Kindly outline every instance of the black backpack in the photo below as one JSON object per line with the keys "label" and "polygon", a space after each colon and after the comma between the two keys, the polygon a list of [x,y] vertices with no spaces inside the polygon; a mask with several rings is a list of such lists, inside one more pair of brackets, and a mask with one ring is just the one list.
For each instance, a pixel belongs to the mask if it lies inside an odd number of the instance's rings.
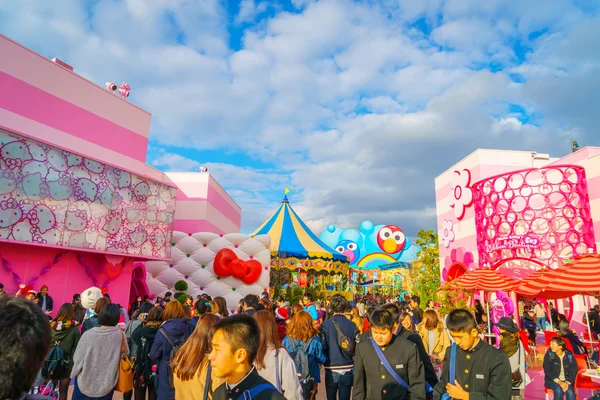
{"label": "black backpack", "polygon": [[172,347],[166,366],[169,384],[171,388],[174,388],[172,365],[178,351],[181,347],[187,338],[186,336],[188,332],[188,320],[186,320],[186,326],[184,334],[180,340],[175,341],[171,340],[171,339],[163,328],[160,328],[159,331],[167,340]]}
{"label": "black backpack", "polygon": [[42,367],[42,376],[44,379],[53,380],[64,378],[64,376],[68,370],[69,366],[68,362],[65,358],[65,351],[59,347],[60,341],[56,341],[54,345],[50,350],[47,356]]}
{"label": "black backpack", "polygon": [[288,337],[292,351],[290,355],[293,358],[303,395],[304,399],[310,399],[314,385],[314,377],[311,377],[308,356],[308,349],[313,339],[311,338],[299,349],[292,338]]}
{"label": "black backpack", "polygon": [[142,336],[141,340],[142,344],[137,350],[137,355],[133,367],[133,381],[134,387],[145,388],[153,382],[152,367],[153,364],[149,356],[151,348],[153,342]]}
{"label": "black backpack", "polygon": [[347,337],[341,330],[335,319],[332,318],[331,320],[337,332],[337,336],[338,344],[343,353],[349,357],[349,359],[353,357],[355,353],[356,341]]}

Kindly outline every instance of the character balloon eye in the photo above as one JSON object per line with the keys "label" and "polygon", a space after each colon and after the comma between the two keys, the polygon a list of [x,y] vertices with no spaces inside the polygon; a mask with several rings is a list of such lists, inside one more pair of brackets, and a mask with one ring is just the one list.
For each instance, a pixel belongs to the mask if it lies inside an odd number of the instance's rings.
{"label": "character balloon eye", "polygon": [[355,243],[349,243],[347,247],[348,249],[353,251],[356,250],[357,246]]}
{"label": "character balloon eye", "polygon": [[397,244],[400,244],[404,242],[405,238],[404,234],[401,232],[396,232],[394,236],[394,239]]}
{"label": "character balloon eye", "polygon": [[344,249],[344,247],[342,246],[338,246],[336,249],[336,251],[340,252],[338,253],[343,253]]}
{"label": "character balloon eye", "polygon": [[382,228],[379,233],[380,238],[384,240],[391,237],[392,236],[392,232],[391,229],[387,228]]}

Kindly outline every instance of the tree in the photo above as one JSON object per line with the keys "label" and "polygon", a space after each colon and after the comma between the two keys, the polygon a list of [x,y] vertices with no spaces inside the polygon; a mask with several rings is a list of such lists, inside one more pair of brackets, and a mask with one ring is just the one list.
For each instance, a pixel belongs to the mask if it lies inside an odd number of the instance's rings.
{"label": "tree", "polygon": [[421,300],[421,304],[425,305],[428,300],[439,301],[438,293],[440,289],[440,270],[439,259],[438,234],[431,230],[420,230],[417,234],[416,244],[422,249],[417,254],[417,260],[414,261],[407,275],[407,290],[412,295],[418,295]]}

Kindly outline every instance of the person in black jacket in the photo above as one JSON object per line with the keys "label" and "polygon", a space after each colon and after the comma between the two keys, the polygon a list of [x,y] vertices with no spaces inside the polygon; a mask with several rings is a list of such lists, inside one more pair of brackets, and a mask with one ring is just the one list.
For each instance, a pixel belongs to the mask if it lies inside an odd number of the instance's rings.
{"label": "person in black jacket", "polygon": [[[354,372],[353,400],[390,400],[394,399],[417,400],[426,398],[425,375],[416,344],[393,335],[393,330],[395,323],[394,318],[389,311],[379,308],[371,316],[371,331],[372,337],[358,344],[356,349]],[[393,375],[389,369],[394,370]],[[381,352],[381,357],[377,350]]]}
{"label": "person in black jacket", "polygon": [[574,332],[569,328],[569,322],[565,320],[561,320],[557,326],[558,330],[558,335],[564,339],[565,341],[569,341],[573,350],[574,355],[587,355],[588,353],[587,348]]}
{"label": "person in black jacket", "polygon": [[463,309],[456,309],[448,314],[446,325],[456,345],[455,370],[455,382],[449,382],[449,367],[452,361],[451,356],[452,346],[447,349],[440,382],[434,389],[434,400],[440,400],[444,394],[448,393],[451,398],[456,400],[475,399],[510,399],[512,392],[511,368],[509,360],[505,353],[479,339],[479,334],[475,318],[469,310]]}
{"label": "person in black jacket", "polygon": [[420,298],[421,297],[414,295],[410,297],[410,305],[412,314],[413,312],[413,317],[415,322],[415,326],[421,323],[421,322],[423,318],[423,311],[420,307]]}
{"label": "person in black jacket", "polygon": [[142,325],[135,329],[131,336],[132,341],[135,345],[136,352],[134,354],[134,369],[139,371],[141,378],[137,383],[134,379],[134,398],[137,400],[145,399],[148,392],[148,400],[156,400],[157,396],[156,387],[151,375],[152,366],[157,364],[150,359],[150,350],[154,342],[157,333],[163,320],[162,315],[164,310],[160,307],[153,307],[146,316],[142,316]]}
{"label": "person in black jacket", "polygon": [[51,340],[51,331],[48,318],[37,305],[23,298],[8,296],[0,296],[0,336],[4,340],[0,350],[0,399],[15,399],[28,398],[32,399],[36,396],[29,396],[25,393],[29,392],[36,379],[50,348]]}
{"label": "person in black jacket", "polygon": [[[420,359],[423,363],[425,375],[425,381],[430,386],[428,390],[432,390],[438,382],[436,373],[429,356],[423,344],[421,337],[417,334],[404,328],[404,326],[398,322],[399,320],[400,313],[397,306],[392,303],[388,303],[378,308],[389,311],[394,318],[395,324],[393,330],[394,334],[398,337],[406,340],[415,344],[418,350]],[[371,329],[358,336],[360,337],[358,341],[360,343],[371,338]]]}
{"label": "person in black jacket", "polygon": [[350,400],[353,381],[353,372],[354,364],[352,356],[348,355],[340,346],[340,336],[337,331],[338,327],[342,334],[351,340],[357,340],[359,331],[355,323],[348,319],[344,314],[349,308],[349,302],[342,296],[336,293],[331,300],[331,305],[332,317],[321,324],[321,339],[323,346],[323,350],[326,356],[326,362],[324,363],[327,400]]}
{"label": "person in black jacket", "polygon": [[48,295],[48,287],[47,285],[43,285],[40,290],[40,293],[37,294],[38,304],[39,307],[49,316],[51,315],[53,308],[53,301],[52,297]]}
{"label": "person in black jacket", "polygon": [[554,392],[554,399],[561,400],[566,396],[566,400],[575,400],[576,396],[573,387],[578,370],[577,362],[571,352],[566,349],[564,340],[559,337],[553,337],[550,342],[550,350],[544,355],[543,367],[545,375],[545,387]]}
{"label": "person in black jacket", "polygon": [[209,358],[212,370],[212,374],[216,377],[225,379],[225,383],[218,387],[212,395],[212,400],[246,399],[261,400],[285,400],[284,396],[278,392],[274,386],[260,376],[253,365],[258,351],[260,336],[259,326],[255,319],[247,315],[241,314],[222,319],[213,326],[212,348]]}

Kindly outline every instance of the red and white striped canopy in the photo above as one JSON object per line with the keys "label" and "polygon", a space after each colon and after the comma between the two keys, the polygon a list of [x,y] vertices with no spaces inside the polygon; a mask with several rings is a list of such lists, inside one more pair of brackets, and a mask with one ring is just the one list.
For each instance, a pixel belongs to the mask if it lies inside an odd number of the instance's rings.
{"label": "red and white striped canopy", "polygon": [[524,279],[516,290],[516,292],[527,297],[556,298],[562,298],[580,294],[598,295],[600,292],[600,254],[588,254],[575,257],[572,262],[565,264],[554,270],[547,269],[538,271]]}
{"label": "red and white striped canopy", "polygon": [[511,278],[504,275],[498,271],[487,268],[480,268],[466,273],[452,281],[451,282],[451,286],[462,288],[468,291],[482,291],[491,292],[500,290],[503,291],[511,291],[518,286],[519,282]]}

